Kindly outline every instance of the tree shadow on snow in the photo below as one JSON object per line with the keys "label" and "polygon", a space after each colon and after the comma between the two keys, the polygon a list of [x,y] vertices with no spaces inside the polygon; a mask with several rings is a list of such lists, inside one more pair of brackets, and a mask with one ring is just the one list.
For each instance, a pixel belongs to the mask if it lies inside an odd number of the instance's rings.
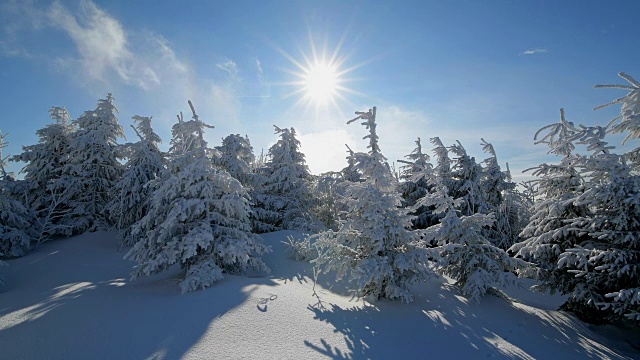
{"label": "tree shadow on snow", "polygon": [[434,280],[419,287],[415,292],[416,298],[412,304],[403,304],[384,300],[371,305],[342,306],[334,304],[325,304],[325,308],[315,305],[307,308],[314,313],[314,319],[331,325],[335,332],[344,335],[344,344],[330,344],[326,339],[306,340],[305,345],[323,355],[336,359],[471,358],[502,357],[528,359],[541,358],[562,358],[567,359],[636,358],[640,353],[622,352],[611,347],[610,342],[591,331],[588,326],[570,315],[557,311],[548,312],[493,296],[485,296],[480,304],[470,303],[460,295],[455,287],[445,281]]}
{"label": "tree shadow on snow", "polygon": [[9,268],[10,287],[0,297],[0,345],[4,358],[35,358],[58,359],[83,358],[90,359],[160,359],[181,358],[202,339],[203,335],[216,336],[209,326],[228,312],[254,297],[259,285],[274,286],[275,282],[266,278],[251,278],[226,275],[224,279],[208,289],[180,295],[176,270],[132,282],[128,280],[134,264],[122,259],[123,253],[116,252],[117,245],[111,234],[92,233],[56,244],[45,244],[32,254],[11,262]]}

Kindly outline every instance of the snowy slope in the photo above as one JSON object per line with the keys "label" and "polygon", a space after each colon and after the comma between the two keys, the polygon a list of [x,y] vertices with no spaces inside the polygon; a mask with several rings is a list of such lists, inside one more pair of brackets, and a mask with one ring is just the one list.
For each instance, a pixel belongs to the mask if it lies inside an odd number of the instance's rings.
{"label": "snowy slope", "polygon": [[175,271],[132,282],[128,279],[134,263],[123,260],[113,233],[93,233],[45,244],[26,257],[9,261],[9,267],[0,268],[8,283],[0,295],[0,357],[8,359],[160,359],[191,358],[196,359],[251,358],[271,359],[354,358],[392,359],[509,357],[514,358],[640,358],[640,351],[633,349],[624,338],[613,338],[614,330],[632,340],[638,334],[607,327],[591,327],[564,313],[553,311],[562,299],[518,289],[507,291],[513,302],[493,296],[486,297],[480,304],[469,304],[446,280],[436,279],[419,287],[416,292],[416,301],[411,304],[383,301],[371,305],[352,299],[344,285],[331,286],[333,278],[327,275],[321,277],[317,289],[326,309],[320,309],[313,294],[310,265],[286,259],[281,241],[293,232],[279,232],[262,236],[274,251],[264,258],[272,270],[271,276],[229,277],[207,290],[180,295]]}

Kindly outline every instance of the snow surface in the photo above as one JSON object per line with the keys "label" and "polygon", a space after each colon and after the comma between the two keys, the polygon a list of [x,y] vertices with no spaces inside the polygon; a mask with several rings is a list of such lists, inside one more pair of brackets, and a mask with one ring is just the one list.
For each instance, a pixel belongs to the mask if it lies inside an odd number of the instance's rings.
{"label": "snow surface", "polygon": [[446,279],[435,279],[419,286],[412,304],[382,301],[372,305],[351,297],[346,286],[334,283],[332,275],[321,275],[316,288],[325,308],[321,309],[313,295],[312,265],[287,259],[282,242],[289,235],[301,235],[295,232],[284,231],[262,235],[265,241],[274,251],[263,258],[272,271],[271,275],[229,276],[207,290],[180,295],[176,271],[134,281],[128,281],[134,263],[122,259],[126,249],[119,251],[115,233],[98,232],[46,243],[25,257],[8,261],[9,266],[0,268],[8,284],[0,291],[0,357],[8,359],[218,359],[249,358],[276,359],[350,358],[363,359],[480,358],[490,357],[583,359],[588,358],[640,358],[639,333],[612,327],[595,327],[583,323],[571,315],[553,310],[562,302],[562,297],[537,294],[525,289],[508,289],[506,297],[486,296],[479,304],[469,303]]}

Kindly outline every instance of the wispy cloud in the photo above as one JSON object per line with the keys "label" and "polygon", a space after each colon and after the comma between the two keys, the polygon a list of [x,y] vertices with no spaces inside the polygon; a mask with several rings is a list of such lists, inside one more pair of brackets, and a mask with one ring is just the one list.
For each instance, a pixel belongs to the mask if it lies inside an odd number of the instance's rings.
{"label": "wispy cloud", "polygon": [[531,55],[543,53],[548,53],[549,51],[548,49],[544,48],[533,48],[531,49],[526,50],[523,52],[519,54],[522,55]]}
{"label": "wispy cloud", "polygon": [[162,84],[166,73],[187,72],[187,66],[179,60],[165,39],[158,35],[148,32],[130,34],[119,21],[90,1],[82,1],[78,12],[74,13],[59,2],[54,2],[46,13],[51,25],[64,31],[72,40],[76,47],[77,55],[65,58],[57,58],[56,63],[63,69],[82,69],[82,75],[87,79],[96,80],[104,84],[110,84],[114,78],[118,81],[147,90]]}
{"label": "wispy cloud", "polygon": [[227,60],[223,62],[216,64],[216,67],[220,70],[227,73],[232,79],[238,79],[239,72],[237,64],[233,61],[231,60]]}

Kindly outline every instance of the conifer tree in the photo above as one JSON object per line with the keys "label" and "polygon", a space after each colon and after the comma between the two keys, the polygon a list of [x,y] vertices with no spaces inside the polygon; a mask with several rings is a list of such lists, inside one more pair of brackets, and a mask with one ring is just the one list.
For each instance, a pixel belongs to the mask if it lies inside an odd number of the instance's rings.
{"label": "conifer tree", "polygon": [[156,178],[164,166],[164,156],[158,147],[161,139],[153,130],[151,123],[151,117],[142,117],[137,115],[132,118],[137,125],[132,127],[139,138],[139,142],[124,145],[124,154],[127,159],[126,170],[123,175],[115,185],[114,190],[115,196],[108,206],[110,216],[115,228],[119,230],[118,238],[122,246],[129,246],[134,244],[136,239],[131,236],[131,227],[148,212],[150,199],[154,189],[150,182]]}
{"label": "conifer tree", "polygon": [[12,157],[11,161],[21,161],[26,163],[25,167],[21,170],[28,189],[27,205],[39,213],[45,213],[53,201],[50,184],[60,178],[63,168],[66,164],[72,135],[74,128],[70,123],[70,117],[66,109],[54,106],[48,111],[55,122],[35,131],[39,138],[38,144],[23,147],[23,153]]}
{"label": "conifer tree", "polygon": [[233,177],[239,180],[246,188],[250,189],[254,187],[256,181],[252,169],[254,163],[256,159],[250,142],[247,136],[243,137],[238,134],[230,134],[222,140],[222,145],[216,147],[220,155],[212,158],[215,165],[227,171]]}
{"label": "conifer tree", "polygon": [[[404,156],[410,161],[404,160],[397,161],[404,164],[401,168],[400,178],[404,181],[399,184],[399,190],[402,195],[404,207],[414,207],[419,199],[425,196],[429,191],[430,187],[429,183],[433,180],[433,166],[429,163],[430,157],[422,152],[422,147],[420,137],[416,142],[416,147],[411,154]],[[414,228],[419,229],[427,228],[437,222],[429,208],[424,206],[419,206],[412,211],[411,215],[415,216],[413,223]]]}
{"label": "conifer tree", "polygon": [[418,202],[426,206],[432,206],[436,214],[442,214],[439,224],[429,227],[425,233],[425,240],[437,244],[436,250],[439,254],[437,271],[454,279],[464,295],[475,301],[479,301],[481,297],[493,288],[513,284],[517,281],[516,272],[526,272],[529,265],[521,259],[512,258],[503,250],[495,246],[482,235],[484,228],[492,225],[495,220],[493,214],[482,214],[462,215],[457,211],[464,198],[453,199],[448,193],[448,189],[443,186],[436,186],[433,193],[427,195]]}
{"label": "conifer tree", "polygon": [[411,229],[411,217],[406,209],[400,208],[402,199],[397,190],[397,181],[391,171],[386,159],[380,151],[376,129],[376,107],[366,112],[355,112],[358,116],[347,123],[361,120],[370,133],[363,138],[369,140],[368,153],[355,153],[351,155],[354,167],[362,176],[362,182],[349,182],[345,192],[344,204],[348,210],[337,231],[328,231],[315,235],[319,255],[315,262],[326,271],[336,270],[338,280],[348,275],[350,281],[355,281],[360,295],[375,299],[382,298],[397,299],[408,302],[413,300],[411,289],[414,284],[430,275],[427,251],[419,245],[420,235]]}
{"label": "conifer tree", "polygon": [[581,125],[573,130],[572,141],[585,146],[592,154],[578,157],[574,163],[585,179],[584,190],[575,199],[574,204],[589,209],[569,223],[572,227],[587,239],[584,243],[567,250],[559,256],[558,268],[574,275],[576,284],[571,290],[569,301],[564,307],[575,312],[581,317],[591,322],[630,320],[640,324],[640,176],[638,172],[640,146],[622,155],[613,153],[613,148],[604,141],[606,133],[627,133],[623,143],[640,138],[640,98],[640,83],[627,74],[620,73],[621,77],[628,81],[630,85],[601,85],[596,87],[620,88],[630,90],[627,95],[599,108],[613,104],[621,104],[621,114],[606,127],[587,127]]}
{"label": "conifer tree", "polygon": [[474,157],[469,156],[465,149],[458,140],[457,143],[449,147],[450,152],[458,156],[453,159],[452,166],[452,179],[450,191],[451,196],[456,199],[462,199],[459,210],[465,215],[471,215],[480,212],[480,209],[484,207],[482,192],[480,188],[480,182],[482,175],[482,167],[476,162]]}
{"label": "conifer tree", "polygon": [[549,146],[549,153],[562,157],[559,164],[542,164],[533,169],[533,175],[539,177],[535,181],[537,185],[537,193],[540,199],[533,204],[531,219],[519,236],[524,240],[513,245],[510,250],[520,257],[537,265],[535,278],[541,281],[540,285],[533,287],[543,291],[559,292],[570,295],[563,308],[586,314],[596,312],[595,303],[585,306],[572,295],[581,282],[574,274],[557,265],[562,254],[571,249],[586,246],[589,241],[589,236],[572,226],[572,221],[588,214],[589,210],[585,205],[576,204],[576,200],[584,190],[584,180],[576,166],[580,158],[575,152],[574,138],[578,130],[573,124],[565,119],[564,109],[561,109],[561,120],[557,123],[543,127],[535,135],[536,144],[545,144]]}
{"label": "conifer tree", "polygon": [[132,237],[139,239],[125,257],[138,263],[133,278],[159,273],[178,263],[182,271],[179,287],[185,292],[208,287],[223,277],[223,273],[242,273],[250,270],[269,271],[259,257],[268,250],[257,235],[251,234],[249,198],[247,191],[238,180],[234,178],[226,171],[215,166],[210,159],[217,155],[215,150],[208,148],[204,136],[204,129],[209,126],[201,121],[189,100],[193,116],[192,120],[186,122],[179,116],[179,121],[172,129],[173,136],[168,167],[154,183],[155,190],[151,198],[148,213],[132,227]]}
{"label": "conifer tree", "polygon": [[[6,172],[6,161],[8,157],[3,157],[2,153],[2,149],[7,146],[6,138],[8,134],[2,135],[0,130],[0,256],[7,257],[23,256],[32,249],[33,241],[37,234],[37,222],[34,212],[13,196],[12,186],[16,181],[12,174]],[[5,264],[0,261],[0,265]]]}
{"label": "conifer tree", "polygon": [[63,175],[54,185],[54,191],[61,193],[70,191],[69,200],[63,205],[72,210],[61,220],[68,228],[67,234],[83,232],[87,230],[96,230],[108,228],[107,206],[114,196],[114,186],[124,171],[123,166],[119,161],[122,157],[117,142],[117,138],[125,136],[116,116],[117,111],[112,95],[108,94],[107,98],[99,100],[96,110],[87,111],[74,122],[79,128],[72,136],[68,160],[63,169]]}
{"label": "conifer tree", "polygon": [[281,137],[269,150],[270,161],[266,164],[268,173],[263,185],[264,194],[259,194],[256,200],[259,206],[278,214],[274,227],[280,229],[316,230],[321,226],[311,212],[315,202],[310,188],[310,184],[313,178],[306,163],[304,154],[300,150],[300,143],[296,136],[295,129],[280,128],[274,125],[276,133]]}
{"label": "conifer tree", "polygon": [[507,166],[507,170],[503,171],[498,163],[497,156],[493,145],[482,139],[483,150],[491,156],[483,161],[484,165],[480,181],[480,192],[482,196],[481,207],[479,211],[484,214],[494,214],[496,220],[494,224],[485,230],[484,234],[486,238],[501,249],[506,250],[512,245],[520,240],[518,236],[528,221],[528,211],[525,209],[526,203],[518,194],[516,188],[516,184],[511,181],[511,176]]}

